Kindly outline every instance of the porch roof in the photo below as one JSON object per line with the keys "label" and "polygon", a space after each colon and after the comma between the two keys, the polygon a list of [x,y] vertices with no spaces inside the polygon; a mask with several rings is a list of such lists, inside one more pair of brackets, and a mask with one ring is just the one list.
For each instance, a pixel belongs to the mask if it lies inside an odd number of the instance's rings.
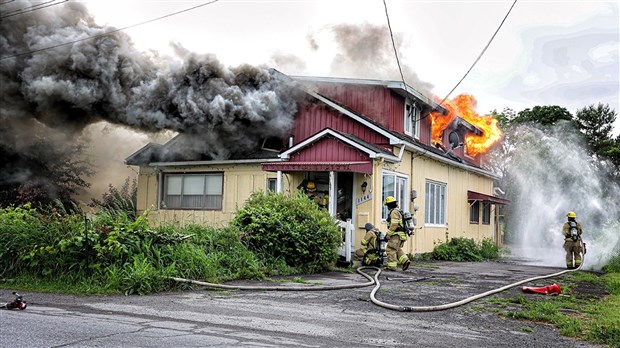
{"label": "porch roof", "polygon": [[486,202],[490,202],[495,204],[499,204],[506,205],[511,203],[511,201],[510,200],[490,195],[485,194],[472,191],[467,191],[468,196],[468,200],[476,200]]}
{"label": "porch roof", "polygon": [[282,162],[262,163],[262,170],[267,171],[283,171],[287,172],[296,171],[326,171],[347,172],[351,172],[367,174],[372,174],[372,163],[369,161],[341,161],[337,162]]}

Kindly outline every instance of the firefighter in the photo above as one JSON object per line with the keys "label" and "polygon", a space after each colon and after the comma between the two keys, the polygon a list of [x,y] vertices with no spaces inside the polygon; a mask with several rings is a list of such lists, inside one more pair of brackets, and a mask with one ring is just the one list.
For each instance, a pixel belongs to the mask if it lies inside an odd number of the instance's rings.
{"label": "firefighter", "polygon": [[566,264],[568,269],[575,269],[580,267],[582,262],[582,241],[581,237],[582,233],[582,225],[576,221],[576,213],[571,211],[566,214],[568,221],[564,223],[563,227],[564,243],[564,248],[566,252]]}
{"label": "firefighter", "polygon": [[403,252],[402,247],[407,239],[407,234],[403,224],[403,216],[401,211],[397,208],[398,202],[393,196],[387,196],[384,201],[384,205],[389,209],[388,217],[386,221],[388,226],[387,235],[388,241],[386,251],[388,261],[387,264],[387,270],[396,271],[398,263],[402,265],[402,270],[404,271],[410,266],[410,261],[405,253]]}
{"label": "firefighter", "polygon": [[379,258],[378,249],[378,243],[381,242],[377,240],[377,235],[382,233],[370,223],[366,223],[365,226],[366,233],[361,242],[361,248],[356,250],[354,254],[354,258],[359,261],[362,261],[362,265],[367,266],[375,264]]}
{"label": "firefighter", "polygon": [[310,199],[316,203],[319,207],[323,208],[327,208],[327,204],[328,202],[327,197],[323,194],[318,193],[317,191],[315,182],[310,180],[306,184],[305,189],[306,193]]}

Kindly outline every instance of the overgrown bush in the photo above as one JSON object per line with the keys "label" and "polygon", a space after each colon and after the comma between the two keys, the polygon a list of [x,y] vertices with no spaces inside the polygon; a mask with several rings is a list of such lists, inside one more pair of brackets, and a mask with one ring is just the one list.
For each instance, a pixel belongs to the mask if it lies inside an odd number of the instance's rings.
{"label": "overgrown bush", "polygon": [[470,238],[456,237],[458,238],[452,238],[449,242],[440,244],[435,247],[432,253],[432,258],[438,260],[459,261],[481,261],[493,259],[497,259],[499,256],[499,250],[493,241],[489,239],[484,239],[478,243]]}
{"label": "overgrown bush", "polygon": [[137,194],[137,183],[136,179],[131,180],[127,177],[123,185],[119,188],[114,187],[113,185],[109,184],[107,192],[103,193],[101,200],[93,198],[89,206],[96,208],[100,210],[111,214],[122,213],[126,214],[130,218],[136,218]]}
{"label": "overgrown bush", "polygon": [[336,260],[338,256],[337,249],[341,242],[341,234],[333,219],[326,210],[320,208],[305,195],[299,193],[291,197],[280,194],[258,192],[253,194],[246,203],[236,214],[231,223],[231,227],[238,230],[241,234],[243,243],[263,259],[282,263],[301,272],[313,273],[322,271],[330,267]]}
{"label": "overgrown bush", "polygon": [[255,194],[237,215],[232,227],[216,228],[193,225],[182,228],[170,225],[151,229],[145,215],[134,218],[123,210],[103,210],[86,220],[85,215],[52,208],[40,210],[27,205],[15,207],[0,208],[0,279],[11,279],[32,284],[63,284],[80,292],[121,292],[129,294],[143,294],[166,290],[185,285],[169,280],[170,276],[218,282],[235,279],[251,278],[260,279],[272,273],[289,274],[300,272],[317,272],[327,268],[335,261],[341,238],[339,231],[329,214],[302,195],[293,198],[276,195]]}

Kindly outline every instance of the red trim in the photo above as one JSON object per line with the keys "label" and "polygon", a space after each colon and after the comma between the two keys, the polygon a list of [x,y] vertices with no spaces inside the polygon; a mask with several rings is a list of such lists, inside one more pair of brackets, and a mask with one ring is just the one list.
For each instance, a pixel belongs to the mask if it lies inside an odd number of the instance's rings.
{"label": "red trim", "polygon": [[477,200],[485,202],[490,202],[495,204],[499,204],[506,205],[511,203],[511,201],[506,199],[501,198],[472,191],[467,191],[468,196],[468,200]]}
{"label": "red trim", "polygon": [[283,171],[287,172],[294,171],[325,171],[348,172],[353,172],[367,174],[372,174],[372,163],[368,161],[358,161],[354,162],[289,162],[267,163],[262,163],[262,171]]}

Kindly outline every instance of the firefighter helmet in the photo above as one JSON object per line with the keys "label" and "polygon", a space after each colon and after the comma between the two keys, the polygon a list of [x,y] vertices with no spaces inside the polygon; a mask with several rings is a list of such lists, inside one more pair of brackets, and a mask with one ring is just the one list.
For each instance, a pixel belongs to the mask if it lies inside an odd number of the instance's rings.
{"label": "firefighter helmet", "polygon": [[390,203],[397,202],[396,198],[392,196],[387,196],[384,201],[384,205],[386,205]]}
{"label": "firefighter helmet", "polygon": [[570,218],[576,218],[576,213],[571,211],[572,212],[568,212],[566,216]]}
{"label": "firefighter helmet", "polygon": [[365,226],[366,231],[369,231],[373,229],[374,227],[374,225],[370,223],[366,223]]}
{"label": "firefighter helmet", "polygon": [[312,181],[308,181],[306,185],[306,190],[309,192],[315,192],[316,190],[316,184]]}

